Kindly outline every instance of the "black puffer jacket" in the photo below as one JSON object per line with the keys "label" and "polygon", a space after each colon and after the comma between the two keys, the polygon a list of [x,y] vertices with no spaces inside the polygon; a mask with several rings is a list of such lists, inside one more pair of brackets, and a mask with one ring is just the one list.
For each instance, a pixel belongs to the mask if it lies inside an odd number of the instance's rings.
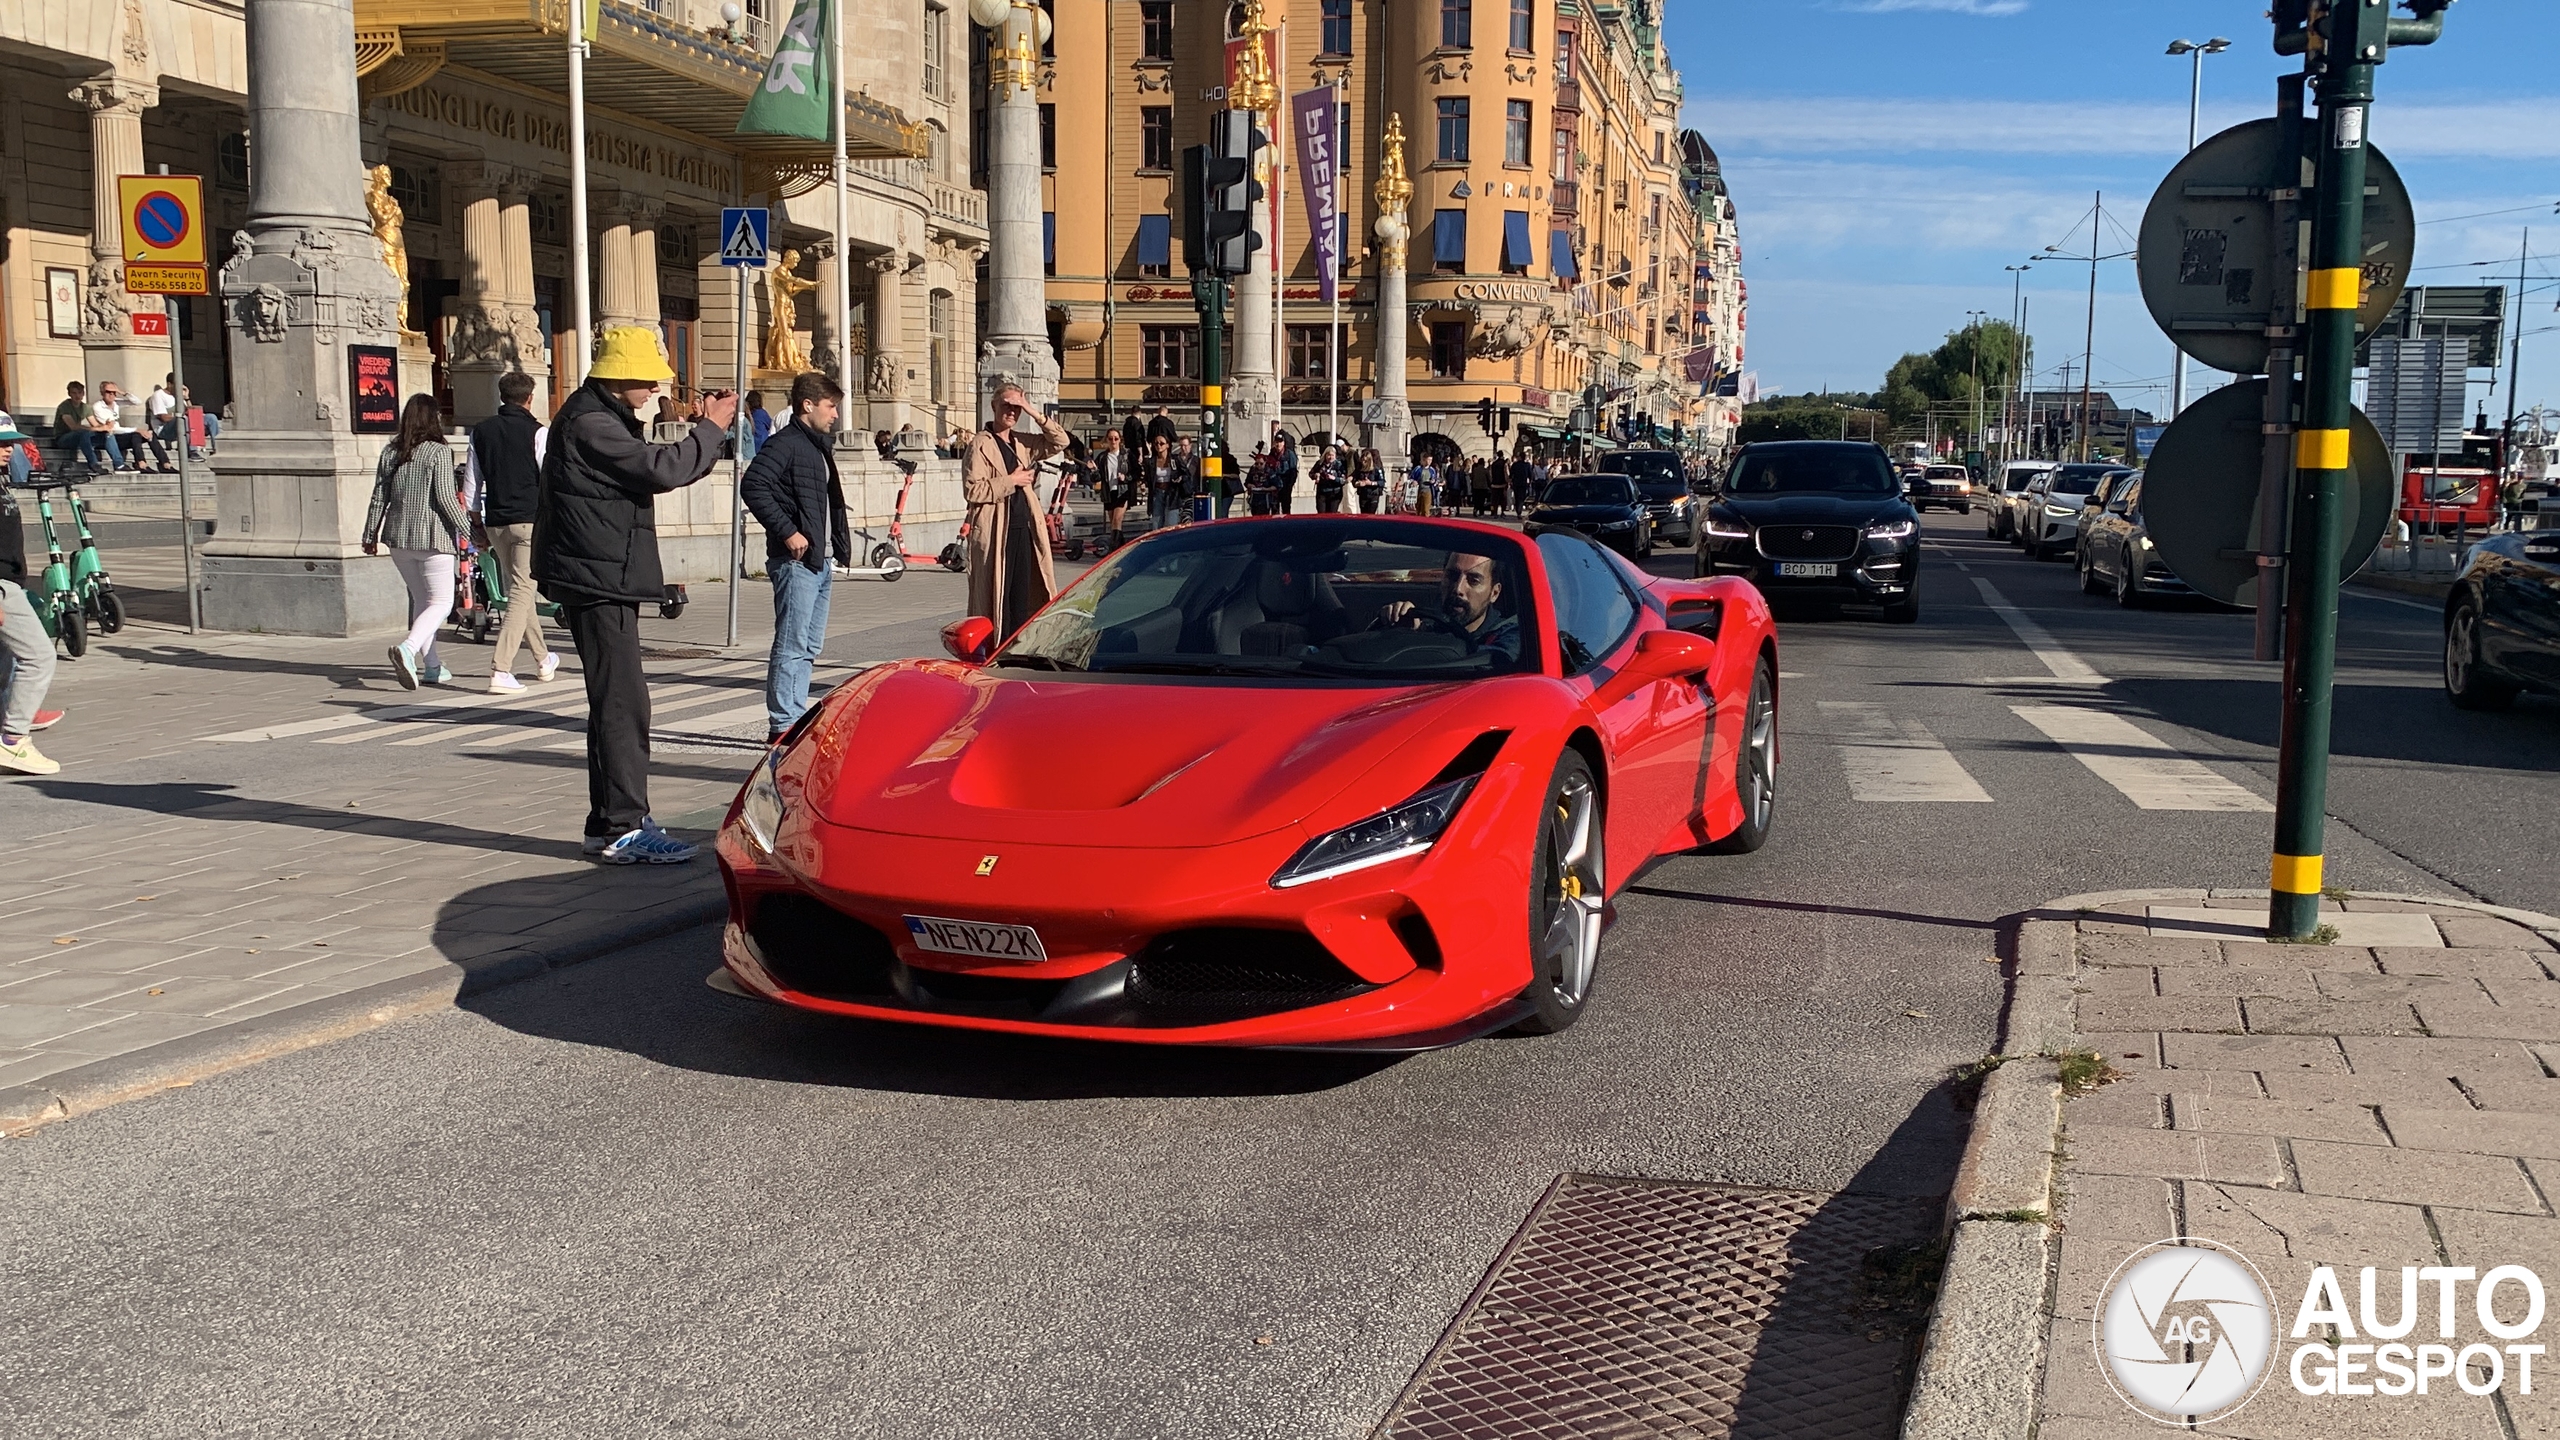
{"label": "black puffer jacket", "polygon": [[686,439],[670,445],[651,445],[633,411],[596,380],[589,380],[564,403],[554,418],[545,454],[533,541],[532,573],[546,596],[564,605],[608,601],[647,603],[665,598],[654,523],[654,496],[700,481],[724,453],[726,432],[702,421]]}
{"label": "black puffer jacket", "polygon": [[828,439],[796,420],[776,430],[748,467],[741,482],[742,499],[768,534],[768,566],[790,558],[784,542],[796,532],[810,542],[799,562],[814,572],[820,570],[831,556],[836,563],[851,565],[861,563],[850,555],[851,541],[840,477]]}

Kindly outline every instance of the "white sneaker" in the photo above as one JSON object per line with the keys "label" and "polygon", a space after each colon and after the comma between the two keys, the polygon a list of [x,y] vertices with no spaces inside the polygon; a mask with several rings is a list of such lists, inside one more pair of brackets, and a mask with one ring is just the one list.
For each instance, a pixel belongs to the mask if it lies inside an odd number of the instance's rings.
{"label": "white sneaker", "polygon": [[536,679],[541,682],[548,682],[554,679],[559,661],[558,651],[546,651],[539,663]]}
{"label": "white sneaker", "polygon": [[61,765],[38,752],[31,738],[22,738],[13,743],[0,742],[0,771],[42,776],[58,773]]}
{"label": "white sneaker", "polygon": [[493,694],[519,692],[526,688],[511,672],[493,672],[488,683],[488,692]]}

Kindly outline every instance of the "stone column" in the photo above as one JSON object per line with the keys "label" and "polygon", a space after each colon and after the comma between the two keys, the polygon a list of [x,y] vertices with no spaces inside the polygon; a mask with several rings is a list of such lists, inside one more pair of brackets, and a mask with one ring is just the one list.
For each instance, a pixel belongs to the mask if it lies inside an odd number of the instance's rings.
{"label": "stone column", "polygon": [[[805,251],[812,263],[816,282],[809,311],[811,367],[832,377],[842,373],[842,341],[837,333],[838,317],[844,310],[838,267],[835,263],[836,244],[832,238],[824,238],[808,246]],[[849,409],[854,397],[849,395],[844,402]]]}
{"label": "stone column", "polygon": [[629,217],[629,252],[633,286],[635,323],[655,329],[662,321],[658,268],[657,233],[666,211],[663,203],[653,199],[634,199],[625,206]]}
{"label": "stone column", "polygon": [[1047,335],[1038,88],[1041,59],[1036,38],[1038,8],[1027,0],[1015,0],[1007,19],[993,33],[989,67],[993,89],[988,104],[988,194],[990,241],[988,334],[982,346],[979,373],[982,402],[1006,384],[1022,385],[1036,410],[1056,401],[1061,373]]}
{"label": "stone column", "polygon": [[217,457],[216,533],[203,547],[203,617],[210,629],[341,635],[402,631],[408,620],[405,591],[387,558],[363,556],[359,543],[382,437],[353,435],[349,345],[397,347],[400,289],[366,221],[354,60],[354,0],[245,0],[247,87],[253,171],[247,223],[237,235],[219,285],[229,335],[234,419]]}
{"label": "stone column", "polygon": [[597,219],[600,229],[593,251],[598,260],[596,318],[599,327],[627,326],[639,323],[637,284],[633,266],[630,199],[608,192],[597,197]]}
{"label": "stone column", "polygon": [[92,231],[80,338],[91,398],[99,396],[102,382],[113,380],[132,397],[143,397],[170,367],[167,341],[135,336],[130,318],[135,309],[154,314],[165,307],[157,298],[137,299],[126,292],[122,247],[122,228],[118,176],[145,173],[140,114],[158,103],[158,88],[110,73],[82,83],[69,93],[90,111]]}
{"label": "stone column", "polygon": [[498,187],[504,168],[480,164],[447,166],[445,179],[459,190],[462,214],[459,294],[445,302],[446,314],[455,321],[449,342],[447,370],[457,423],[467,426],[494,413],[498,407],[497,380],[512,368],[511,338],[498,319],[505,261],[502,207]]}
{"label": "stone column", "polygon": [[894,251],[871,256],[867,262],[873,278],[873,291],[869,307],[871,350],[866,386],[873,429],[903,430],[908,422],[907,349],[906,313],[902,281],[910,260]]}
{"label": "stone column", "polygon": [[1287,126],[1277,122],[1285,106],[1276,75],[1261,61],[1271,31],[1260,0],[1248,0],[1238,38],[1248,43],[1230,91],[1230,105],[1253,112],[1253,123],[1272,140],[1257,156],[1255,173],[1267,196],[1256,208],[1251,226],[1264,242],[1251,253],[1249,271],[1235,283],[1235,323],[1228,352],[1224,392],[1228,449],[1240,456],[1249,455],[1252,447],[1268,439],[1281,420],[1280,381],[1274,367],[1273,352],[1281,280],[1274,247],[1274,207],[1289,197],[1278,196],[1273,184],[1281,147],[1292,143]]}
{"label": "stone column", "polygon": [[1379,451],[1391,474],[1401,474],[1410,460],[1411,414],[1407,398],[1408,363],[1407,350],[1412,319],[1407,310],[1409,209],[1413,191],[1404,163],[1401,115],[1392,116],[1382,142],[1379,177],[1373,190],[1379,212],[1373,228],[1379,244],[1379,274],[1374,309],[1377,332],[1375,394],[1385,418],[1369,428],[1368,443]]}

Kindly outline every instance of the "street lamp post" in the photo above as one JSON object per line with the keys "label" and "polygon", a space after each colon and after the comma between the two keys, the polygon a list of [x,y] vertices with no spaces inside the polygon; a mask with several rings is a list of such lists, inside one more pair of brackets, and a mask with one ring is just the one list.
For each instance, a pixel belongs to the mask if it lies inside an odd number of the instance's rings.
{"label": "street lamp post", "polygon": [[1983,413],[1981,402],[1979,350],[1982,342],[1982,322],[1989,317],[1987,311],[1971,310],[1966,312],[1973,333],[1968,347],[1972,385],[1971,448],[1979,448],[1982,444]]}
{"label": "street lamp post", "polygon": [[[2209,54],[2217,54],[2229,49],[2231,42],[2224,37],[2215,37],[2199,44],[2182,38],[2172,42],[2165,52],[2171,56],[2190,56],[2192,64],[2190,109],[2187,149],[2191,153],[2199,142],[2201,80],[2202,59]],[[2169,418],[2173,420],[2181,413],[2186,402],[2188,371],[2186,353],[2173,343],[2172,393],[2169,408]]]}
{"label": "street lamp post", "polygon": [[2024,303],[2022,290],[2023,274],[2034,268],[2030,262],[2003,266],[2013,277],[2012,342],[2015,348],[2011,357],[2010,398],[2004,402],[2002,456],[2004,464],[2017,458],[2017,440],[2015,429],[2020,420],[2019,411],[2024,408],[2024,385],[2026,374]]}

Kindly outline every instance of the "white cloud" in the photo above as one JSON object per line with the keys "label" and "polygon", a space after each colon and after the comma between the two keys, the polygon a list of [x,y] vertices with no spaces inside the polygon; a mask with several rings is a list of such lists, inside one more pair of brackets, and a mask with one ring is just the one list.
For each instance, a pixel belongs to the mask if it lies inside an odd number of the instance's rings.
{"label": "white cloud", "polygon": [[[1687,118],[1722,155],[1855,152],[1883,156],[1923,153],[2176,156],[2185,148],[2186,114],[2180,105],[2108,101],[2009,101],[1950,98],[1879,99],[1859,97],[1708,96],[1692,100]],[[2522,99],[2480,102],[2413,102],[2375,107],[2374,140],[2396,157],[2484,160],[2560,159],[2560,127],[2549,124],[2550,101]],[[2254,112],[2235,108],[2208,113],[2208,133],[2256,117]]]}
{"label": "white cloud", "polygon": [[2019,14],[2028,8],[2028,0],[1846,0],[1834,7],[1854,13],[1877,14],[1916,11],[1946,12],[1978,16],[1999,17]]}
{"label": "white cloud", "polygon": [[[2026,176],[1955,167],[1783,159],[1743,159],[1727,165],[1727,178],[1738,209],[1746,255],[1804,255],[1867,247],[1893,252],[1907,261],[1915,252],[1989,250],[2025,253],[2063,241],[2089,210],[2090,194],[2077,186]],[[2146,195],[2124,197],[2128,227]]]}

